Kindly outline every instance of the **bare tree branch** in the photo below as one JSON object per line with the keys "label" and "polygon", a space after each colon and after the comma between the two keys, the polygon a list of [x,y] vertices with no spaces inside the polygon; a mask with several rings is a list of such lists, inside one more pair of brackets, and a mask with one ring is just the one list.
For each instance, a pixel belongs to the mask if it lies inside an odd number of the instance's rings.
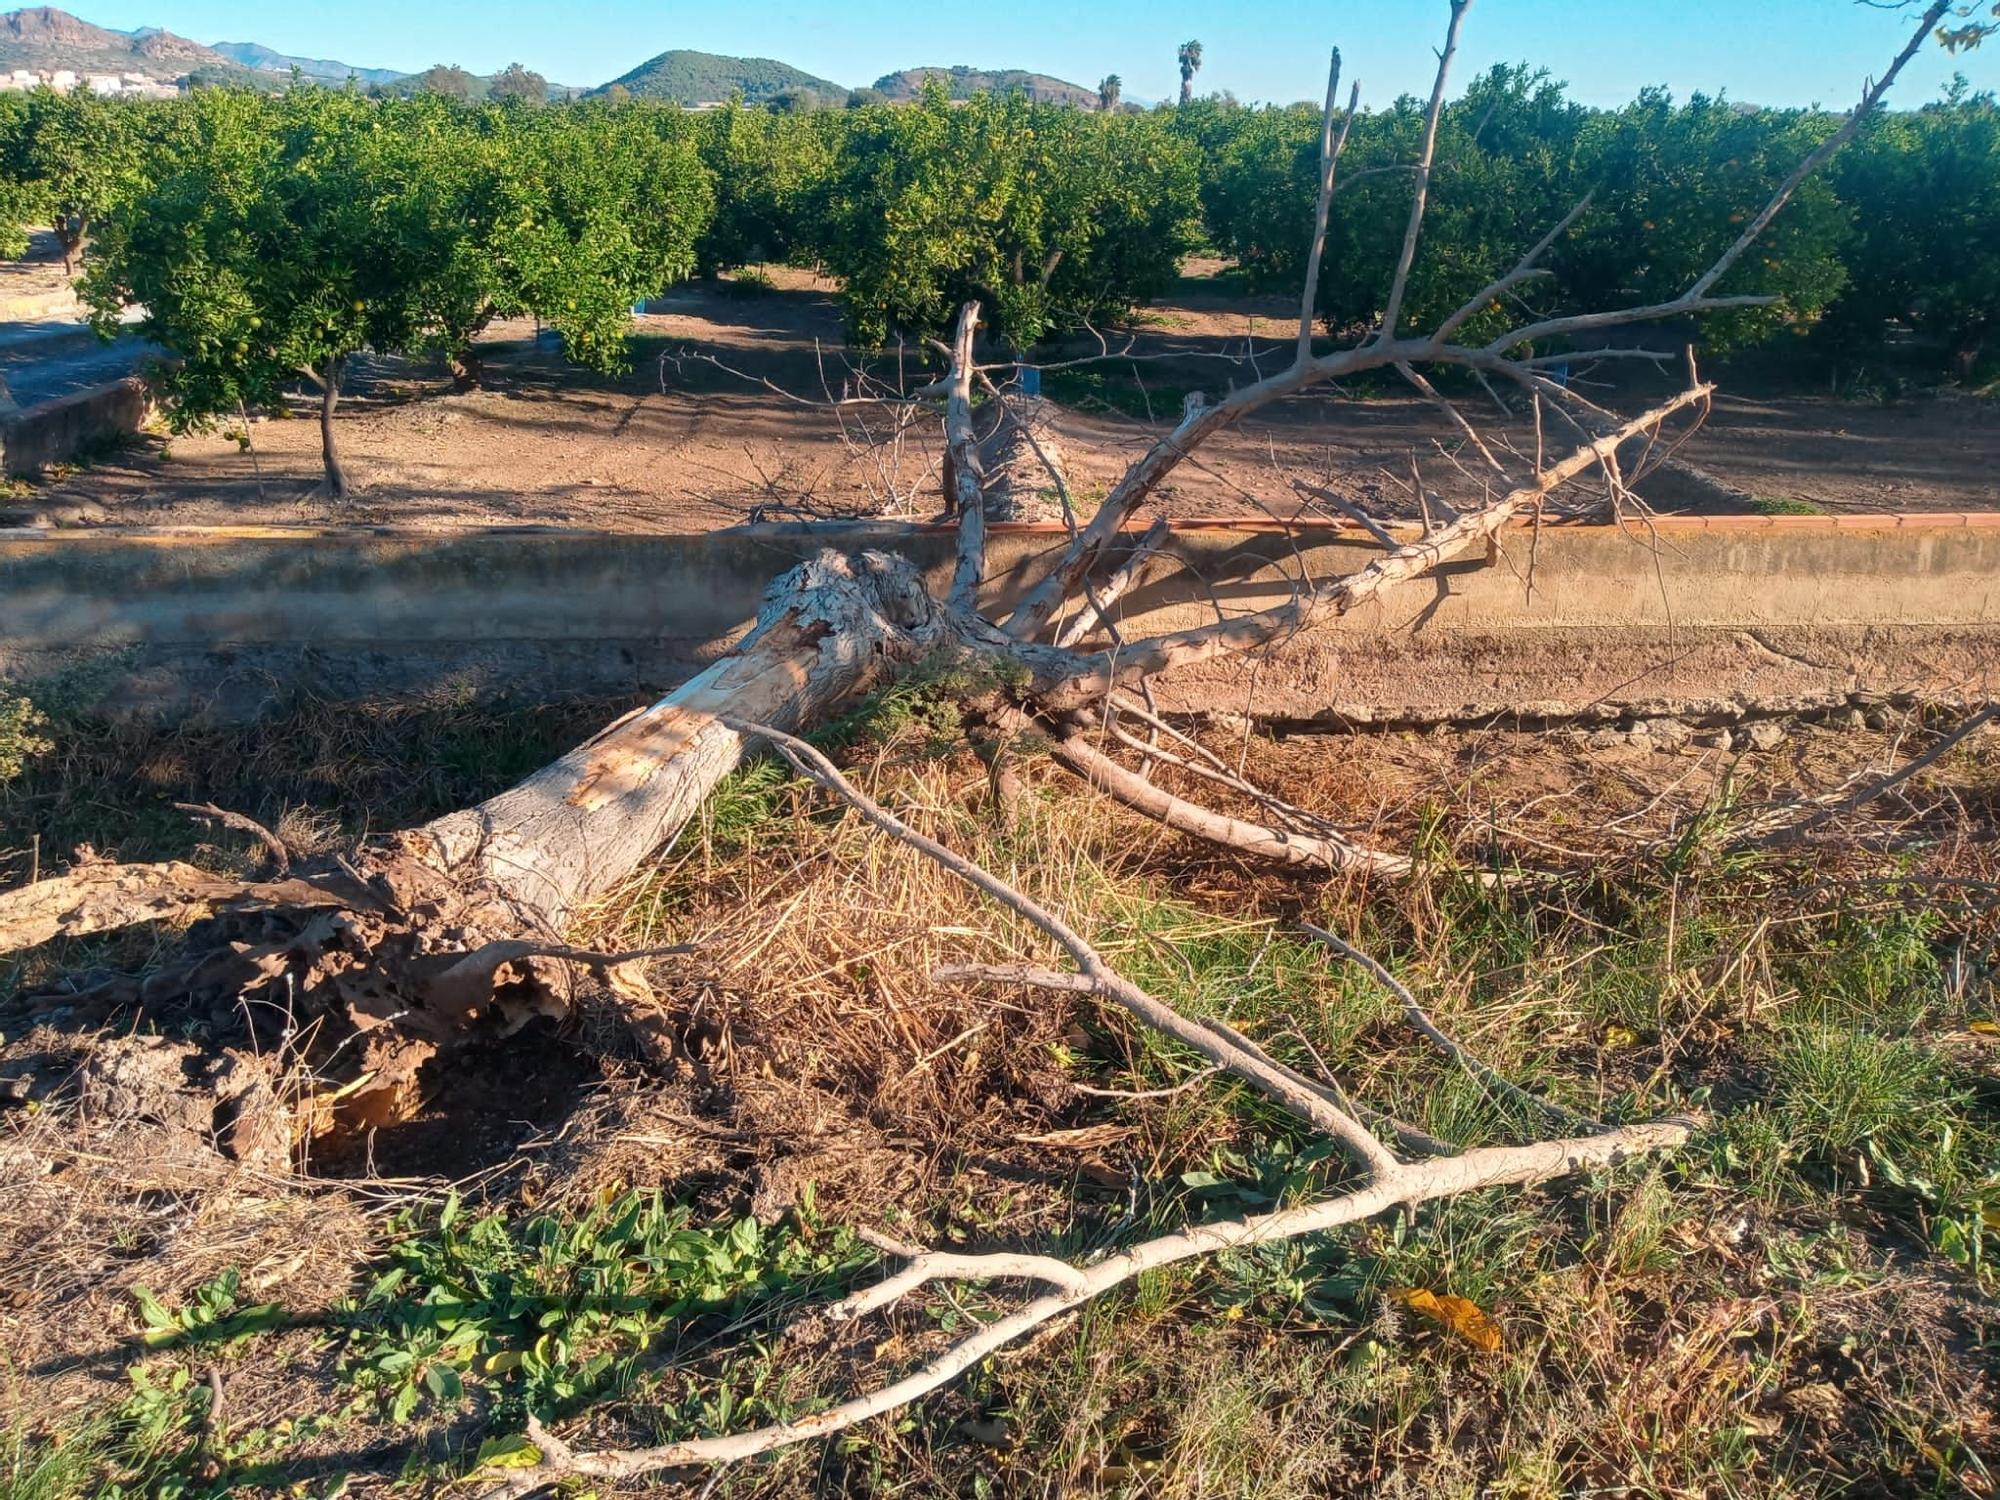
{"label": "bare tree branch", "polygon": [[1414,181],[1412,202],[1400,255],[1396,266],[1376,341],[1384,344],[1394,338],[1420,239],[1448,77],[1457,49],[1463,20],[1472,0],[1451,0],[1450,19],[1439,59],[1425,121],[1423,140]]}
{"label": "bare tree branch", "polygon": [[1054,679],[1034,682],[1035,701],[1046,710],[1067,711],[1098,699],[1110,688],[1140,680],[1166,669],[1256,647],[1323,616],[1341,613],[1397,584],[1427,574],[1445,561],[1489,540],[1512,518],[1631,439],[1652,430],[1679,411],[1709,399],[1714,387],[1703,383],[1632,419],[1540,472],[1531,482],[1420,540],[1406,543],[1361,571],[1321,585],[1287,604],[1217,623],[1134,643],[1113,654],[1100,653],[1073,667],[1057,667]]}
{"label": "bare tree branch", "polygon": [[1359,82],[1354,87],[1336,139],[1334,123],[1342,63],[1340,50],[1336,47],[1331,52],[1326,98],[1323,113],[1320,158],[1320,177],[1313,232],[1305,270],[1295,362],[1303,363],[1311,358],[1312,331],[1315,320],[1319,277],[1338,163],[1344,151],[1358,106]]}

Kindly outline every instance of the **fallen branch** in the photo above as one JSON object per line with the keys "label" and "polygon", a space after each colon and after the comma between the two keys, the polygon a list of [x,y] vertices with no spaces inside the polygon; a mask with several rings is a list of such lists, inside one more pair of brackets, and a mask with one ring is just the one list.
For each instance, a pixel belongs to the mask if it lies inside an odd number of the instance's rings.
{"label": "fallen branch", "polygon": [[1801,820],[1737,840],[1734,848],[1781,846],[1793,843],[1836,818],[1852,812],[1886,794],[2000,719],[2000,703],[1992,703],[1963,720],[1960,725],[1900,768],[1816,810]]}
{"label": "fallen branch", "polygon": [[[527,1434],[543,1456],[540,1465],[512,1474],[482,1492],[481,1500],[522,1500],[565,1478],[621,1480],[668,1468],[721,1465],[828,1436],[909,1404],[955,1379],[1001,1349],[1144,1272],[1223,1251],[1326,1232],[1385,1212],[1499,1186],[1524,1185],[1618,1165],[1636,1156],[1684,1146],[1690,1132],[1684,1121],[1631,1125],[1597,1136],[1482,1149],[1395,1167],[1356,1191],[1264,1215],[1203,1225],[1140,1243],[1077,1272],[1074,1283],[1044,1294],[982,1328],[900,1380],[804,1416],[732,1435],[706,1437],[625,1451],[578,1452],[530,1416]],[[992,1277],[1019,1274],[1020,1256],[996,1256]],[[965,1274],[979,1257],[962,1257],[954,1270]]]}
{"label": "fallen branch", "polygon": [[288,844],[272,830],[249,816],[204,803],[174,803],[175,809],[252,836],[264,847],[274,873],[280,875],[288,874],[296,856]]}
{"label": "fallen branch", "polygon": [[579,1453],[530,1417],[528,1433],[542,1455],[538,1466],[509,1476],[484,1492],[484,1500],[518,1500],[564,1478],[620,1480],[663,1468],[722,1465],[832,1434],[900,1407],[942,1386],[1006,1345],[1144,1272],[1223,1250],[1322,1232],[1386,1211],[1493,1186],[1531,1182],[1620,1162],[1635,1154],[1683,1145],[1691,1127],[1682,1120],[1632,1125],[1590,1137],[1475,1150],[1401,1163],[1338,1100],[1338,1091],[1313,1086],[1226,1027],[1189,1021],[1118,974],[1068,924],[978,865],[904,824],[850,784],[814,747],[783,732],[740,721],[731,728],[766,740],[801,774],[839,797],[874,824],[1025,918],[1068,951],[1080,970],[1074,975],[1025,967],[958,966],[938,974],[1096,993],[1207,1057],[1220,1068],[1335,1136],[1362,1174],[1361,1184],[1348,1192],[1275,1213],[1199,1226],[1136,1244],[1086,1268],[1029,1254],[958,1255],[916,1251],[901,1271],[834,1304],[828,1319],[840,1323],[886,1309],[931,1281],[1034,1280],[1053,1289],[978,1330],[900,1380],[801,1418],[774,1422],[748,1432],[623,1451]]}

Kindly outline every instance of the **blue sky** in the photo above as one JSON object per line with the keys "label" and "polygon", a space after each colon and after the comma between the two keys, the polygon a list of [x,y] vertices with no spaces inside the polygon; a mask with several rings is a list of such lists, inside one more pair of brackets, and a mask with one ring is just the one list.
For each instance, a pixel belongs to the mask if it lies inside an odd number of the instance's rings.
{"label": "blue sky", "polygon": [[[1039,70],[1089,85],[1115,70],[1132,98],[1155,99],[1177,92],[1176,44],[1197,36],[1207,51],[1198,89],[1230,89],[1243,99],[1289,101],[1322,93],[1326,50],[1337,42],[1369,101],[1426,89],[1445,0],[1022,0],[993,5],[947,5],[908,0],[652,0],[346,0],[330,5],[253,6],[219,0],[77,0],[83,19],[113,27],[162,26],[200,41],[257,41],[282,51],[407,70],[449,61],[486,73],[517,59],[564,84],[599,84],[662,50],[678,47],[776,58],[852,86],[902,67],[964,62]],[[1623,101],[1644,84],[1662,83],[1683,94],[1698,88],[1757,103],[1845,105],[1900,46],[1906,19],[1847,0],[1476,0],[1464,31],[1465,74],[1495,61],[1531,61],[1570,81],[1574,96],[1596,104]],[[1982,88],[2000,87],[2000,42],[1953,60],[1932,44],[1899,85],[1898,103],[1933,97],[1956,70]]]}

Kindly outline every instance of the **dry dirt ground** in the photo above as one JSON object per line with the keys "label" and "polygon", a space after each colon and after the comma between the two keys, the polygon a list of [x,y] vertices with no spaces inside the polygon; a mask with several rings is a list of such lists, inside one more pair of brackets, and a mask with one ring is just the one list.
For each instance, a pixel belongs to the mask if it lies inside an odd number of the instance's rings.
{"label": "dry dirt ground", "polygon": [[[100,524],[542,524],[632,530],[712,529],[766,516],[934,512],[935,421],[916,422],[900,446],[870,442],[892,430],[885,411],[848,407],[841,423],[823,405],[847,374],[834,288],[806,272],[775,268],[769,290],[724,283],[681,287],[640,320],[633,370],[609,382],[581,375],[527,325],[496,327],[489,336],[487,389],[455,395],[439,370],[386,361],[367,375],[340,418],[341,443],[364,493],[338,506],[318,495],[318,431],[302,396],[295,420],[254,420],[243,444],[232,422],[219,433],[148,439],[16,498],[15,516]],[[2000,427],[1984,399],[1920,395],[1889,403],[1842,401],[1800,390],[1748,366],[1722,373],[1727,394],[1683,456],[1767,503],[1840,512],[1982,509],[2000,502]],[[1050,375],[1048,390],[1061,404],[1054,427],[1080,504],[1103,490],[1196,389],[1212,394],[1271,368],[1286,346],[1283,299],[1243,297],[1212,275],[1191,275],[1177,294],[1107,338],[1109,348],[1143,357]],[[1403,485],[1412,452],[1424,459],[1425,483],[1451,497],[1475,495],[1479,483],[1439,454],[1456,441],[1434,410],[1393,390],[1374,388],[1295,398],[1216,438],[1162,490],[1173,515],[1295,514],[1292,475],[1322,481],[1395,512],[1410,509]],[[1619,374],[1623,386],[1592,394],[1633,406],[1668,388],[1666,376]],[[1524,424],[1500,421],[1477,391],[1465,393],[1465,409],[1530,448]],[[1647,495],[1663,510],[1688,506],[1663,479]],[[903,351],[903,377],[921,383],[919,354]],[[877,375],[895,378],[897,354],[868,362]],[[1089,341],[1070,341],[1048,359],[1091,352]]]}

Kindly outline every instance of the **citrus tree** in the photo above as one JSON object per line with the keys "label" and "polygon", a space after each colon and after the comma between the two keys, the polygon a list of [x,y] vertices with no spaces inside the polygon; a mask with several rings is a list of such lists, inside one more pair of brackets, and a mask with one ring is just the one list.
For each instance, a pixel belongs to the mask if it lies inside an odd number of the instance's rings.
{"label": "citrus tree", "polygon": [[25,109],[10,142],[8,173],[29,213],[54,225],[67,269],[72,270],[86,240],[105,217],[143,188],[152,139],[168,115],[158,103],[97,96],[84,89],[60,94],[43,87],[26,96]]}
{"label": "citrus tree", "polygon": [[571,359],[606,373],[623,366],[632,305],[693,274],[697,247],[713,218],[716,194],[693,143],[650,126],[648,106],[592,103],[542,111],[489,114],[486,123],[500,147],[498,206],[482,238],[493,267],[492,302],[508,310],[534,313],[561,334]]}
{"label": "citrus tree", "polygon": [[812,213],[821,260],[842,279],[848,321],[861,341],[878,344],[894,329],[935,334],[965,299],[980,298],[990,310],[989,323],[1020,347],[1048,332],[1123,311],[1165,290],[1177,273],[1179,258],[1199,240],[1198,168],[1192,147],[1153,116],[1100,114],[987,94],[955,105],[934,81],[913,107],[868,107],[844,113],[847,128]]}
{"label": "citrus tree", "polygon": [[428,190],[428,143],[368,99],[318,88],[295,88],[274,99],[241,90],[203,90],[183,103],[163,152],[158,177],[121,213],[107,221],[83,282],[96,322],[108,332],[128,304],[144,306],[141,331],[177,356],[162,378],[176,428],[197,427],[248,405],[275,402],[302,377],[318,390],[326,483],[330,495],[345,496],[351,488],[337,450],[334,419],[349,360],[362,350],[399,351],[420,347],[435,323],[439,299],[452,293],[455,252],[466,228],[444,211],[450,196]]}
{"label": "citrus tree", "polygon": [[29,97],[20,91],[0,92],[0,258],[15,259],[25,254],[29,243],[27,229],[36,216],[36,195],[24,178],[23,166],[30,108]]}
{"label": "citrus tree", "polygon": [[1828,317],[1828,339],[1842,352],[1878,349],[1892,323],[1906,326],[1961,380],[1972,378],[1992,329],[2000,323],[2000,107],[1991,93],[1971,94],[1961,80],[1944,101],[1914,112],[1878,116],[1837,163],[1837,189],[1856,215],[1854,234],[1846,254],[1850,283]]}
{"label": "citrus tree", "polygon": [[206,90],[179,106],[154,182],[106,225],[84,283],[96,320],[108,332],[127,304],[146,308],[141,330],[178,357],[163,377],[172,422],[187,428],[275,399],[302,378],[318,390],[327,488],[336,496],[349,492],[333,421],[351,359],[360,352],[409,353],[438,348],[457,359],[492,316],[533,311],[562,333],[572,358],[604,370],[621,363],[631,302],[688,273],[709,206],[706,178],[693,153],[600,111],[470,107],[436,94],[389,102],[306,86],[274,99],[236,90]]}
{"label": "citrus tree", "polygon": [[672,109],[654,115],[655,128],[669,135],[693,140],[715,187],[715,214],[696,250],[703,276],[763,261],[789,262],[810,254],[813,242],[811,198],[830,168],[845,125],[841,112],[782,112],[748,107],[737,97],[721,109],[697,115]]}
{"label": "citrus tree", "polygon": [[[1607,296],[1633,295],[1645,303],[1678,296],[1736,237],[1792,166],[1836,129],[1841,118],[1817,111],[1746,109],[1698,93],[1679,106],[1662,90],[1647,90],[1629,107],[1588,117],[1576,146],[1575,186],[1594,191],[1593,207],[1553,260],[1563,296],[1572,305],[1595,305]],[[1804,182],[1782,218],[1766,229],[1755,254],[1740,259],[1722,286],[1727,293],[1776,296],[1771,305],[1726,312],[1703,324],[1703,340],[1712,348],[1736,347],[1789,328],[1805,331],[1848,282],[1842,252],[1849,230],[1849,213],[1826,176]]]}

